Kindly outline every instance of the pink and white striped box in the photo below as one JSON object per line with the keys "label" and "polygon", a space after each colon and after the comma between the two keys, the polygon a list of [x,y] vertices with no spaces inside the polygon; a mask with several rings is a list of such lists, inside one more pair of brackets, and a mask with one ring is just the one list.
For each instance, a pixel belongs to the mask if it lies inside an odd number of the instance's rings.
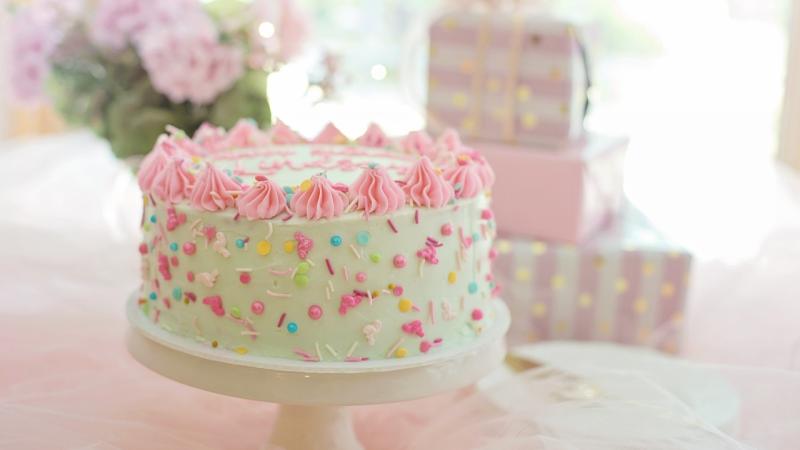
{"label": "pink and white striped box", "polygon": [[428,105],[428,125],[436,133],[447,127],[457,128],[465,137],[526,144],[537,143],[557,147],[581,137],[587,97],[588,75],[584,56],[573,26],[563,21],[518,11],[472,11],[468,9],[443,15],[430,26]]}
{"label": "pink and white striped box", "polygon": [[570,243],[584,241],[612,222],[619,212],[623,202],[623,177],[624,161],[628,142],[627,138],[588,134],[585,139],[561,151],[543,151],[541,146],[515,146],[483,141],[466,141],[467,145],[479,149],[492,166],[497,176],[493,189],[492,207],[496,217],[499,231],[511,235]]}
{"label": "pink and white striped box", "polygon": [[648,346],[675,353],[679,350],[692,257],[684,249],[671,243],[658,232],[636,211],[631,209],[617,225],[582,245],[557,244],[521,238],[501,238],[496,241],[497,256],[494,266],[495,277],[502,290],[502,296],[510,307],[513,319],[508,338],[510,344],[544,340],[598,340]]}

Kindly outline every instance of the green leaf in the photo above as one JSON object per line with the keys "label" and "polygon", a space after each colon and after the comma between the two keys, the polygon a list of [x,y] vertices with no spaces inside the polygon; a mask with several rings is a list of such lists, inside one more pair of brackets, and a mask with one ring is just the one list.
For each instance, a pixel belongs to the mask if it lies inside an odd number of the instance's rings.
{"label": "green leaf", "polygon": [[249,71],[230,89],[218,97],[211,110],[209,119],[214,124],[228,128],[232,127],[240,118],[251,118],[262,127],[268,127],[271,121],[271,112],[266,93],[266,73],[259,71]]}

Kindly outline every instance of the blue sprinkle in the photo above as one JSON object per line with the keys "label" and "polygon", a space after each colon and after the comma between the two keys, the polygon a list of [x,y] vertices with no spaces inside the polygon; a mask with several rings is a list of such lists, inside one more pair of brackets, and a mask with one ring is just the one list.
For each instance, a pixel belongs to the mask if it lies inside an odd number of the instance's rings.
{"label": "blue sprinkle", "polygon": [[374,162],[371,162],[367,164],[370,169],[375,169],[380,166],[378,164]]}
{"label": "blue sprinkle", "polygon": [[157,295],[156,292],[151,292],[149,295],[150,300],[155,300],[157,299]]}
{"label": "blue sprinkle", "polygon": [[286,193],[286,203],[289,204],[291,203],[294,193],[289,192],[291,193]]}
{"label": "blue sprinkle", "polygon": [[284,186],[283,189],[284,193],[289,194],[293,193],[293,190],[291,186]]}
{"label": "blue sprinkle", "polygon": [[172,295],[175,300],[180,300],[182,297],[182,289],[179,287],[175,287],[172,292]]}
{"label": "blue sprinkle", "polygon": [[287,330],[292,334],[296,333],[298,329],[298,325],[296,323],[292,322],[289,322],[287,326]]}
{"label": "blue sprinkle", "polygon": [[156,223],[157,219],[157,216],[154,214],[150,216],[150,222],[152,223]]}
{"label": "blue sprinkle", "polygon": [[362,246],[366,246],[369,242],[370,238],[370,233],[366,231],[361,231],[357,233],[356,240],[358,244]]}
{"label": "blue sprinkle", "polygon": [[174,242],[173,242],[169,244],[169,248],[174,252],[178,250],[178,244]]}
{"label": "blue sprinkle", "polygon": [[474,282],[470,282],[468,286],[468,291],[470,294],[474,294],[478,291],[478,287],[477,283],[473,281]]}
{"label": "blue sprinkle", "polygon": [[454,184],[454,190],[456,191],[460,191],[462,188],[462,184],[459,182],[458,182]]}
{"label": "blue sprinkle", "polygon": [[330,244],[335,247],[337,247],[341,245],[342,243],[342,237],[339,235],[332,235],[330,239]]}
{"label": "blue sprinkle", "polygon": [[236,244],[237,248],[244,248],[245,244],[245,242],[244,240],[240,238],[235,241],[235,246]]}
{"label": "blue sprinkle", "polygon": [[478,242],[480,239],[480,234],[476,232],[475,231],[472,235],[472,238],[473,242]]}

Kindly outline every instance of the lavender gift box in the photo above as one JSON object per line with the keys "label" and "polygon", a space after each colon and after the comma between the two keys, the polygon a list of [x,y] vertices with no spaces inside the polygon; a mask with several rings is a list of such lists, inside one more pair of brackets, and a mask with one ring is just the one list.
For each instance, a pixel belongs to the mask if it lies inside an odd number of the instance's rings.
{"label": "lavender gift box", "polygon": [[464,137],[500,141],[508,143],[537,144],[559,147],[582,136],[582,124],[587,104],[588,73],[584,54],[574,27],[569,23],[520,11],[476,11],[468,9],[442,15],[430,27],[428,94],[428,122],[430,130],[437,133],[448,126],[458,129]]}
{"label": "lavender gift box", "polygon": [[494,274],[514,318],[508,337],[510,345],[533,341],[564,339],[614,341],[622,343],[647,346],[670,352],[679,351],[692,257],[687,251],[669,241],[649,224],[642,214],[628,207],[625,215],[615,226],[582,245],[560,244],[522,238],[501,237],[496,243],[497,257],[494,264]]}

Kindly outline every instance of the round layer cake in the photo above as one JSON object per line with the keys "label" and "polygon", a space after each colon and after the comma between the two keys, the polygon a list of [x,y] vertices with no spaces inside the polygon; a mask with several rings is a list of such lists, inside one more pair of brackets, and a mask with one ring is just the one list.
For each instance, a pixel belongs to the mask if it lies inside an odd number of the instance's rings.
{"label": "round layer cake", "polygon": [[351,143],[331,125],[309,143],[279,122],[267,135],[243,120],[228,132],[205,124],[191,139],[177,130],[163,136],[143,162],[138,177],[144,196],[141,298],[140,311],[165,330],[203,342],[224,352],[313,361],[358,361],[419,356],[467,344],[493,323],[491,303],[496,290],[490,271],[494,224],[487,197],[494,175],[479,153],[462,145],[455,133],[447,132],[436,141],[418,131],[395,143],[374,125],[356,142]]}

